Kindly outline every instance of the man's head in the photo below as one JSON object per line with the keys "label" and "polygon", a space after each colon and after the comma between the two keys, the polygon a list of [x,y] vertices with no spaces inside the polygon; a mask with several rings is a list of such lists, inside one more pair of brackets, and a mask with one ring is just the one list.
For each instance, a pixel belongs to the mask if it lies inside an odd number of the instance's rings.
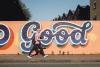
{"label": "man's head", "polygon": [[41,30],[42,29],[37,29],[37,32],[40,32]]}

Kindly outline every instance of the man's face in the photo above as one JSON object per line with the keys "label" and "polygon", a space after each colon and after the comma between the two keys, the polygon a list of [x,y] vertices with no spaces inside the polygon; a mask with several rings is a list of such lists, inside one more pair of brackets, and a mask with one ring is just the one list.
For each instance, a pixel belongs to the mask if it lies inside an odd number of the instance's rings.
{"label": "man's face", "polygon": [[38,29],[37,28],[37,32],[40,32],[42,30]]}

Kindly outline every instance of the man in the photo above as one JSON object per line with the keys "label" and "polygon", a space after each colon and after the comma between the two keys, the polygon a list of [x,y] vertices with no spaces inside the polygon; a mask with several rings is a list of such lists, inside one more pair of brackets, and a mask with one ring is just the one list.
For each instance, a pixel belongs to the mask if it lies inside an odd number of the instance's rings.
{"label": "man", "polygon": [[32,58],[31,52],[32,53],[34,49],[36,52],[35,56],[36,54],[37,56],[40,51],[40,53],[44,58],[48,56],[49,55],[45,55],[41,44],[40,40],[43,40],[40,38],[40,34],[38,33],[40,33],[40,29],[36,29],[38,30],[35,32],[35,37],[32,41],[32,45],[33,43],[34,45],[30,52],[29,51],[29,56],[26,57],[31,58]]}

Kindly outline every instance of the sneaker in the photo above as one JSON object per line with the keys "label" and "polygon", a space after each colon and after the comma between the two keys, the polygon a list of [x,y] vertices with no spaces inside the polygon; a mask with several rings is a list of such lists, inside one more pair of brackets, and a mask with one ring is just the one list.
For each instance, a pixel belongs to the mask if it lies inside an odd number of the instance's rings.
{"label": "sneaker", "polygon": [[30,56],[26,56],[30,59],[33,57]]}
{"label": "sneaker", "polygon": [[45,58],[49,56],[47,55],[42,56]]}

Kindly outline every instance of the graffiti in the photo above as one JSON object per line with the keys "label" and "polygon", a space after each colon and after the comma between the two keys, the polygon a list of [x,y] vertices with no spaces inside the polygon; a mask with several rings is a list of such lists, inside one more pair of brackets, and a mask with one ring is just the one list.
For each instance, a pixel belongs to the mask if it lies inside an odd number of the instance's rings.
{"label": "graffiti", "polygon": [[[76,24],[72,23],[65,21],[67,22],[58,22],[53,24],[51,28],[48,28],[41,31],[40,34],[42,38],[41,43],[43,44],[41,45],[48,46],[52,41],[54,42],[58,45],[62,46],[68,42],[69,42],[73,45],[79,45],[77,44],[84,45],[87,43],[86,35],[86,31],[87,33],[92,27],[91,22],[85,22],[80,26]],[[42,28],[40,27],[41,25],[37,22],[30,22],[26,24],[25,24],[21,30],[21,35],[20,33],[21,37],[21,43],[20,47],[23,52],[29,52],[32,46],[33,46],[31,42],[34,37],[35,34],[34,33],[38,28]],[[67,28],[67,27],[72,29],[71,32],[68,32],[66,28]]]}
{"label": "graffiti", "polygon": [[3,24],[0,24],[0,50],[4,50],[8,48],[12,45],[14,38],[14,34],[12,30],[13,29],[11,29],[7,26]]}
{"label": "graffiti", "polygon": [[2,24],[0,24],[0,47],[4,46],[6,42],[7,43],[8,42],[10,34],[9,29],[8,27]]}
{"label": "graffiti", "polygon": [[[29,52],[32,47],[33,46],[31,42],[34,37],[34,31],[35,31],[40,28],[40,24],[36,22],[30,22],[26,24],[25,24],[23,28],[21,30],[21,43],[20,47],[22,51],[27,52]],[[29,37],[29,33],[33,33],[30,35]]]}
{"label": "graffiti", "polygon": [[[73,46],[74,45],[79,45],[77,44],[85,45],[87,40],[86,37],[86,32],[90,30],[91,28],[92,27],[90,22],[85,22],[80,26],[76,24],[72,23],[64,22],[60,22],[53,25],[53,30],[55,31],[60,28],[61,30],[57,32],[58,33],[54,35],[57,35],[55,37],[58,45],[59,44],[64,44],[68,41],[68,37],[69,38]],[[63,27],[69,27],[73,29],[69,34],[65,29],[61,29],[63,28],[65,28]]]}

